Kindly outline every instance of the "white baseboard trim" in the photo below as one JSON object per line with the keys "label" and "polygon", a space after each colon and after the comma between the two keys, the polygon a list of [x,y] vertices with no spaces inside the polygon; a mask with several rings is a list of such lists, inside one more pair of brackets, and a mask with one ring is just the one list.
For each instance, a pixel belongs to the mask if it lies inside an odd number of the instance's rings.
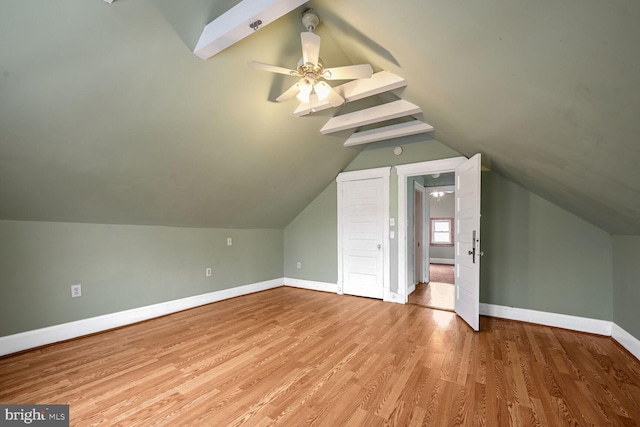
{"label": "white baseboard trim", "polygon": [[430,263],[435,264],[443,264],[454,265],[455,263],[454,259],[436,258],[430,258]]}
{"label": "white baseboard trim", "polygon": [[490,304],[480,303],[480,314],[495,317],[534,323],[578,331],[591,333],[608,336],[612,336],[612,322],[608,321],[554,313],[504,306]]}
{"label": "white baseboard trim", "polygon": [[333,293],[337,293],[338,285],[333,283],[313,281],[301,279],[285,278],[284,281],[285,286],[306,289],[328,292]]}
{"label": "white baseboard trim", "polygon": [[0,337],[0,356],[14,353],[25,350],[119,327],[158,317],[199,306],[239,296],[283,286],[284,278],[272,280],[236,287],[166,302],[103,315],[16,334]]}
{"label": "white baseboard trim", "polygon": [[[7,336],[0,337],[0,356],[6,355],[41,346],[119,327],[211,303],[278,287],[283,285],[298,288],[337,293],[338,284],[297,279],[284,278],[266,281],[161,303],[52,326]],[[480,314],[489,316],[529,322],[568,329],[610,336],[640,360],[640,341],[613,322],[554,313],[481,303]],[[400,296],[393,295],[390,301],[402,303]]]}
{"label": "white baseboard trim", "polygon": [[612,329],[612,338],[616,340],[620,344],[631,353],[640,361],[640,340],[636,338],[623,329],[619,326],[613,322]]}
{"label": "white baseboard trim", "polygon": [[413,284],[408,287],[407,294],[409,294],[409,295],[414,292],[416,288],[416,284]]}
{"label": "white baseboard trim", "polygon": [[404,296],[401,294],[389,291],[388,293],[382,301],[389,302],[400,304],[405,304],[406,302]]}
{"label": "white baseboard trim", "polygon": [[615,340],[640,361],[640,340],[629,333],[613,322],[554,313],[545,312],[490,304],[480,303],[480,314],[495,317],[528,322],[550,326],[591,333],[608,336]]}

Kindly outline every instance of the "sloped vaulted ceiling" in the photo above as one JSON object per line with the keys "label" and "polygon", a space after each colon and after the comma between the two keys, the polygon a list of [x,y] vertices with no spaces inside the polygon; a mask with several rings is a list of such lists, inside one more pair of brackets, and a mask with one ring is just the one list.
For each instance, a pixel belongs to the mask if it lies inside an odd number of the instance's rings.
{"label": "sloped vaulted ceiling", "polygon": [[[303,119],[292,115],[296,103],[269,102],[292,83],[287,77],[257,72],[245,66],[251,60],[294,67],[299,55],[300,11],[296,10],[204,62],[191,53],[203,26],[239,2],[235,1],[119,0],[111,4],[96,0],[3,0],[0,6],[0,219],[7,219],[221,227],[283,227],[303,208],[356,156],[361,148],[343,148],[344,135],[324,136],[318,131],[336,111],[331,109]],[[627,1],[435,1],[313,0],[307,3],[321,14],[322,58],[332,64],[372,63],[375,71],[388,70],[409,81],[400,96],[422,107],[425,120],[436,128],[433,137],[467,156],[481,151],[491,169],[613,234],[640,234],[640,48],[640,3]]]}

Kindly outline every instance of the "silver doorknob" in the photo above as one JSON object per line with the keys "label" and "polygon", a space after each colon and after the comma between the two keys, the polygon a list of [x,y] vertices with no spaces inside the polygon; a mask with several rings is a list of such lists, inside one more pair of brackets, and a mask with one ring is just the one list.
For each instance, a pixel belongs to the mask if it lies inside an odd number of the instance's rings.
{"label": "silver doorknob", "polygon": [[377,247],[379,249],[381,249],[381,244],[378,244]]}

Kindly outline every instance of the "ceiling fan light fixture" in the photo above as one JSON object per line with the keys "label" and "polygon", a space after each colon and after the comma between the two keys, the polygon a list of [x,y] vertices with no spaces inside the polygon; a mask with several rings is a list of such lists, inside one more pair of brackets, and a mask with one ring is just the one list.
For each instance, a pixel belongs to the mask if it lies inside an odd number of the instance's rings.
{"label": "ceiling fan light fixture", "polygon": [[314,90],[317,96],[319,101],[324,101],[329,96],[330,90],[330,89],[326,83],[321,82],[317,84],[316,84],[314,88]]}
{"label": "ceiling fan light fixture", "polygon": [[309,103],[309,99],[310,94],[306,94],[301,91],[296,95],[296,97],[300,102],[305,103]]}
{"label": "ceiling fan light fixture", "polygon": [[298,84],[299,91],[296,96],[299,101],[307,103],[309,102],[309,98],[313,89],[313,83],[306,78],[301,78]]}

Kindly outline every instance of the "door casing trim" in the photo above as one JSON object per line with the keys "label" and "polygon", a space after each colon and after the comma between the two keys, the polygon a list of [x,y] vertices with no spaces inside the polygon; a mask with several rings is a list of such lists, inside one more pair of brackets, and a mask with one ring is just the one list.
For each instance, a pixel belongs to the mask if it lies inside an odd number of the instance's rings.
{"label": "door casing trim", "polygon": [[398,175],[398,296],[401,302],[406,303],[408,300],[408,257],[409,249],[407,246],[408,221],[407,196],[407,178],[413,176],[425,175],[439,173],[455,172],[456,167],[468,159],[465,156],[445,159],[437,160],[394,166]]}

